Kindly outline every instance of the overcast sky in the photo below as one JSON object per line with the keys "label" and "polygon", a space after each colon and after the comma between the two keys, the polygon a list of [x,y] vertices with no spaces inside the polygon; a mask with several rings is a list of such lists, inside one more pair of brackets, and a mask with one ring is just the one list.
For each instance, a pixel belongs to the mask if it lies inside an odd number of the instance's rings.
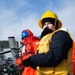
{"label": "overcast sky", "polygon": [[9,35],[10,36],[13,36],[17,39],[15,40],[20,40],[21,36],[21,31],[25,29],[29,29],[35,34],[33,35],[39,36],[42,30],[42,29],[38,27],[38,21],[41,17],[41,16],[45,11],[50,10],[54,12],[58,15],[58,18],[62,21],[63,25],[63,27],[66,27],[72,35],[72,36],[75,40],[75,0],[0,0],[0,40],[8,40]]}

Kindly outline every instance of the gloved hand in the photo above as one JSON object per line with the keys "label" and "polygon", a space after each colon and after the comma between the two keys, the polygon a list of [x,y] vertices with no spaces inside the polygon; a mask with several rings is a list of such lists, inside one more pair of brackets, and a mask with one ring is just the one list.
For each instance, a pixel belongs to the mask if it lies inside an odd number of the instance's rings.
{"label": "gloved hand", "polygon": [[21,62],[22,65],[27,67],[31,65],[30,64],[31,62],[29,58],[26,59]]}

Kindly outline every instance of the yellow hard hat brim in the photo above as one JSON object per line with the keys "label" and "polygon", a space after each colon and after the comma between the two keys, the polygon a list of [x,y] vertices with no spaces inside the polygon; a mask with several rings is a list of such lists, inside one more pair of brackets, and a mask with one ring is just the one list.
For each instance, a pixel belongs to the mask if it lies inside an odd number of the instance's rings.
{"label": "yellow hard hat brim", "polygon": [[[55,19],[58,21],[58,29],[62,27],[62,24],[60,20],[59,19]],[[38,22],[39,27],[42,28],[42,20],[44,19],[40,19]]]}

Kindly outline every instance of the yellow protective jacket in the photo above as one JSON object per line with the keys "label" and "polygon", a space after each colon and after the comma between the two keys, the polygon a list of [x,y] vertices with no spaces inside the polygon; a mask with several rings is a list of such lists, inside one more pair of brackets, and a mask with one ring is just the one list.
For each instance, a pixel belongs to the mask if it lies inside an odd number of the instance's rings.
{"label": "yellow protective jacket", "polygon": [[[38,73],[37,71],[37,75],[66,75],[71,74],[69,75],[74,75],[73,72],[72,59],[72,47],[69,51],[67,57],[68,55],[68,59],[64,59],[60,64],[54,67],[39,67],[38,65],[37,69]],[[49,45],[52,39],[51,39],[54,33],[57,33],[55,32],[60,31],[58,30],[56,31],[46,35],[41,39],[40,44],[38,48],[38,54],[45,53],[47,53],[49,49],[50,46]],[[68,33],[70,37],[71,37],[69,33]]]}

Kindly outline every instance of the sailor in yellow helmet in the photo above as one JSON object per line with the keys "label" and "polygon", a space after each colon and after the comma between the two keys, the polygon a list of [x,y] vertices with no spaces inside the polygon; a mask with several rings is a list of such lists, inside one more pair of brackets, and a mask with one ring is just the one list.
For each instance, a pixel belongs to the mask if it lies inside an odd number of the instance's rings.
{"label": "sailor in yellow helmet", "polygon": [[66,31],[59,29],[60,27],[61,29],[62,23],[61,21],[60,21],[55,13],[48,10],[49,11],[47,11],[43,14],[41,18],[38,22],[39,27],[43,29],[42,33],[41,34],[41,40],[39,46],[37,50],[37,54],[34,55],[23,61],[22,62],[23,65],[26,66],[30,66],[36,69],[37,69],[37,71],[36,75],[74,75],[73,73],[72,54],[73,41],[70,34]]}

